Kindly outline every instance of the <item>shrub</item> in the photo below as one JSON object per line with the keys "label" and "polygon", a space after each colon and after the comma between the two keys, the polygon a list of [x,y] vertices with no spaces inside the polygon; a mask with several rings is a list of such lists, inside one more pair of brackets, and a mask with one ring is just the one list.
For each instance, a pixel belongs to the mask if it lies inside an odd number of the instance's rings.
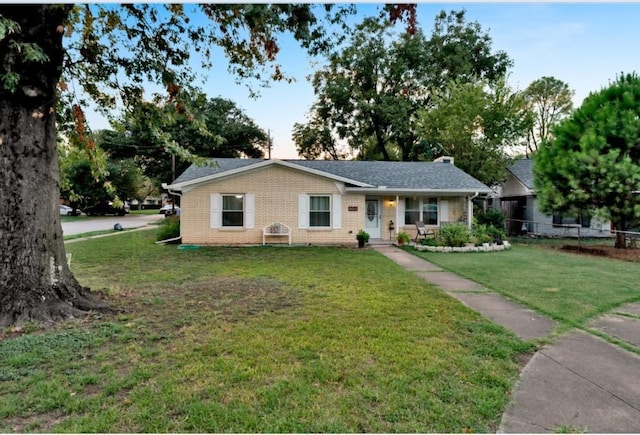
{"label": "shrub", "polygon": [[370,236],[368,233],[361,229],[356,235],[356,239],[359,241],[364,241],[364,243],[368,243]]}
{"label": "shrub", "polygon": [[178,237],[180,236],[180,220],[178,216],[171,216],[166,218],[160,223],[157,235],[157,241],[165,240]]}
{"label": "shrub", "polygon": [[499,210],[495,209],[489,209],[483,212],[480,212],[475,215],[477,225],[486,225],[487,227],[492,226],[496,228],[504,228],[505,217],[503,213]]}
{"label": "shrub", "polygon": [[396,238],[399,244],[406,244],[410,243],[411,239],[407,232],[402,231],[397,234]]}
{"label": "shrub", "polygon": [[473,235],[476,240],[475,241],[476,244],[480,245],[484,243],[489,243],[493,241],[493,238],[487,225],[483,224],[475,224],[472,230]]}
{"label": "shrub", "polygon": [[439,240],[445,246],[458,247],[462,247],[471,240],[471,235],[466,225],[459,222],[448,224],[440,228],[437,236]]}
{"label": "shrub", "polygon": [[427,238],[429,239],[424,239],[420,240],[420,244],[426,246],[438,246],[438,240],[437,242],[436,238]]}
{"label": "shrub", "polygon": [[487,229],[489,236],[491,236],[493,242],[495,242],[499,244],[501,244],[503,240],[506,236],[506,232],[505,231],[502,227],[488,226]]}

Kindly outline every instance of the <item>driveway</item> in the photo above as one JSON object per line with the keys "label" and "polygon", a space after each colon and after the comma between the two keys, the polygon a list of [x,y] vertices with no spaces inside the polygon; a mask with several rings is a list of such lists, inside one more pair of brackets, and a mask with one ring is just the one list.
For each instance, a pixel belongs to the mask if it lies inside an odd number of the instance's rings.
{"label": "driveway", "polygon": [[89,232],[113,229],[114,225],[118,223],[124,228],[136,228],[144,226],[156,221],[164,219],[164,216],[160,214],[146,215],[129,215],[123,216],[90,217],[80,220],[68,222],[62,222],[63,235],[72,235],[85,233]]}

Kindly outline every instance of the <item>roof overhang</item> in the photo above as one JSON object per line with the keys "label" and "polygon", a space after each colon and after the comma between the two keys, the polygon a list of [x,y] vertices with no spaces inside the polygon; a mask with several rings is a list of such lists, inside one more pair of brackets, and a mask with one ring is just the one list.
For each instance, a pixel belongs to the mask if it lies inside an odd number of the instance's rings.
{"label": "roof overhang", "polygon": [[197,178],[180,183],[170,184],[163,183],[162,187],[167,190],[178,191],[188,190],[198,185],[217,180],[252,171],[274,165],[276,165],[334,180],[364,188],[373,188],[374,186],[355,180],[339,176],[329,173],[298,165],[288,162],[276,159],[262,161],[258,163],[226,171],[222,171],[208,176]]}

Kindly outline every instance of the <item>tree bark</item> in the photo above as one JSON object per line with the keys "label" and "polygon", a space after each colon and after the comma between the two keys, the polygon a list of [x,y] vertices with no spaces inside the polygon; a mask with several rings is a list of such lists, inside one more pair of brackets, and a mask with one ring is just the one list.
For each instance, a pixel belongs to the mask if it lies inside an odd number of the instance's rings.
{"label": "tree bark", "polygon": [[626,248],[625,235],[622,231],[625,231],[626,227],[626,223],[624,219],[612,219],[612,224],[616,235],[614,247],[618,249],[622,249]]}
{"label": "tree bark", "polygon": [[[95,309],[107,309],[106,304],[76,281],[67,264],[58,207],[59,191],[59,167],[57,155],[55,106],[56,102],[56,86],[61,73],[63,55],[61,27],[69,11],[70,5],[12,5],[0,7],[0,15],[17,22],[22,30],[0,41],[0,60],[3,71],[9,69],[21,75],[18,87],[13,93],[0,85],[0,260],[0,326],[18,325],[30,322],[45,324],[84,314]],[[38,44],[50,58],[44,63],[28,62],[21,59],[8,46],[8,40]]]}

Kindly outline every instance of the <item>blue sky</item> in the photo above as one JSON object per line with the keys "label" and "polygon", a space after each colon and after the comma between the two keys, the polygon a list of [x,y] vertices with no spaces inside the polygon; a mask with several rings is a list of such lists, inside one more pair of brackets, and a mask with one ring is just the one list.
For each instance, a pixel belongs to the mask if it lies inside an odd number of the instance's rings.
{"label": "blue sky", "polygon": [[[418,7],[419,24],[427,34],[431,33],[435,15],[441,10],[466,9],[468,22],[477,21],[493,40],[493,50],[504,50],[514,62],[508,80],[514,88],[522,90],[532,81],[544,76],[552,76],[564,81],[575,91],[574,105],[578,107],[587,95],[604,87],[620,73],[640,72],[640,50],[636,47],[640,42],[640,3],[459,3],[420,3]],[[291,135],[294,122],[304,123],[309,109],[314,100],[313,88],[305,78],[313,72],[308,55],[285,37],[281,42],[280,62],[285,72],[296,77],[296,83],[275,83],[270,88],[262,89],[260,98],[252,99],[246,86],[236,84],[234,78],[229,76],[223,56],[214,59],[215,64],[202,88],[210,97],[220,96],[232,100],[263,129],[269,129],[274,140],[273,158],[297,158]],[[95,119],[91,126],[95,129],[107,127],[102,120]],[[358,9],[375,11],[374,4],[359,4]]]}

